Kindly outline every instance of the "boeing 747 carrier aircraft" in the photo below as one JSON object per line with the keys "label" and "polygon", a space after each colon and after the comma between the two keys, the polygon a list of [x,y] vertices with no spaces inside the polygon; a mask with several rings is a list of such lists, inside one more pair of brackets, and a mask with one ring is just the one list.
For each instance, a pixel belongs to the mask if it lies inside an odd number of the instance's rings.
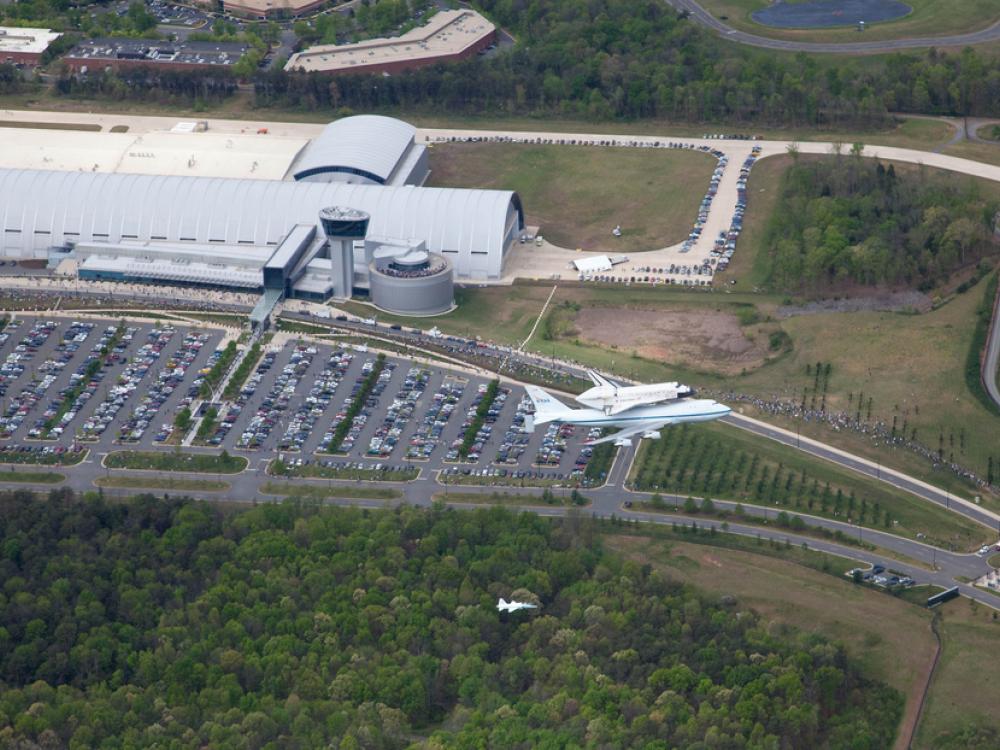
{"label": "boeing 747 carrier aircraft", "polygon": [[636,386],[621,386],[591,370],[588,374],[596,385],[575,399],[589,408],[575,409],[567,406],[539,387],[529,385],[525,388],[535,407],[535,415],[527,421],[528,429],[533,430],[535,425],[553,422],[595,427],[620,428],[618,432],[586,443],[592,445],[613,441],[618,445],[630,445],[632,436],[638,435],[642,438],[659,439],[662,427],[680,423],[710,421],[727,415],[731,412],[730,408],[713,400],[692,398],[693,390],[675,382]]}

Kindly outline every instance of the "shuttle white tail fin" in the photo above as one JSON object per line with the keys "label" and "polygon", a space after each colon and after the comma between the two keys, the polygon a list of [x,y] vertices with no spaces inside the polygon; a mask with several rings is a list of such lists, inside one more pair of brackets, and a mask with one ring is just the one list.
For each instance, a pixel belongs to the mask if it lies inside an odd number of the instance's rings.
{"label": "shuttle white tail fin", "polygon": [[576,411],[556,399],[538,386],[526,385],[526,390],[535,407],[535,414],[532,421],[532,425],[548,423],[565,417]]}

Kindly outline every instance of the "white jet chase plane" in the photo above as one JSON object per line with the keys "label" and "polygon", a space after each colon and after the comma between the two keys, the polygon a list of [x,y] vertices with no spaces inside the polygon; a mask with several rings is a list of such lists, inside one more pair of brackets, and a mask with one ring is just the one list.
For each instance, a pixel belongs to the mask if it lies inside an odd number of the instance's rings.
{"label": "white jet chase plane", "polygon": [[537,605],[529,603],[512,601],[508,603],[504,598],[500,598],[497,605],[498,611],[510,613],[525,609],[536,609]]}
{"label": "white jet chase plane", "polygon": [[632,436],[638,435],[642,438],[659,439],[659,430],[668,425],[714,420],[730,414],[730,408],[713,400],[691,398],[693,390],[675,382],[636,386],[621,386],[590,370],[588,374],[596,385],[575,398],[589,408],[575,409],[567,406],[539,387],[529,385],[525,388],[535,407],[535,414],[525,422],[529,432],[537,425],[553,422],[591,427],[620,428],[619,432],[585,443],[591,445],[614,441],[616,445],[630,445]]}

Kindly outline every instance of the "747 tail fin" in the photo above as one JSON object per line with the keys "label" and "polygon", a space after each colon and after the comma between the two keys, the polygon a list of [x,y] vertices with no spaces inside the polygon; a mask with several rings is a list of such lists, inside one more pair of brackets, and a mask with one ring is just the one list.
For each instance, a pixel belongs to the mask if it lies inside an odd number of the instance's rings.
{"label": "747 tail fin", "polygon": [[525,385],[526,391],[535,408],[535,413],[532,424],[543,424],[566,417],[576,411],[561,402],[539,387],[531,385]]}

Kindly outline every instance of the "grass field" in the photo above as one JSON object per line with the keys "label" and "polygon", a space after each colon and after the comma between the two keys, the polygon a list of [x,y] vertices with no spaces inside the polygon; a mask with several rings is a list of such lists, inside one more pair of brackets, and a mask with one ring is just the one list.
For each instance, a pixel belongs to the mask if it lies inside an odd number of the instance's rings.
{"label": "grass field", "polygon": [[895,20],[869,25],[863,34],[859,34],[854,26],[830,29],[781,29],[765,26],[754,21],[750,14],[771,4],[771,0],[698,0],[704,8],[718,18],[725,16],[725,22],[735,28],[762,36],[796,41],[835,42],[878,41],[907,38],[941,36],[964,33],[985,28],[1000,18],[1000,10],[994,0],[963,0],[956,2],[949,0],[904,0],[912,9],[912,13]]}
{"label": "grass field", "polygon": [[509,494],[505,492],[480,493],[456,491],[446,491],[435,494],[433,500],[449,503],[530,507],[561,506],[584,506],[590,503],[585,497],[573,491],[565,490],[546,491],[542,494],[536,495],[529,495]]}
{"label": "grass field", "polygon": [[[682,150],[631,150],[558,145],[470,144],[435,144],[431,151],[430,185],[444,187],[472,187],[516,190],[524,202],[527,225],[538,226],[549,241],[561,247],[610,252],[652,250],[675,244],[687,237],[715,165],[715,159],[701,152]],[[623,237],[615,239],[610,230],[620,223]]]}
{"label": "grass field", "polygon": [[180,491],[224,491],[230,489],[231,485],[225,481],[215,480],[177,478],[158,476],[106,476],[96,478],[93,483],[99,487],[112,488],[145,489]]}
{"label": "grass field", "polygon": [[403,495],[399,490],[375,487],[355,486],[338,486],[304,485],[281,482],[267,482],[260,489],[261,494],[298,499],[321,500],[334,498],[355,499],[371,499],[386,500],[399,498]]}
{"label": "grass field", "polygon": [[216,474],[236,474],[246,469],[248,462],[246,458],[240,456],[218,455],[203,453],[184,452],[178,450],[169,452],[163,451],[113,451],[104,458],[104,466],[111,469],[151,470],[165,472],[190,472]]}
{"label": "grass field", "polygon": [[941,606],[941,621],[942,653],[933,677],[924,715],[913,747],[920,750],[992,750],[1000,746],[1000,714],[996,711],[1000,701],[1000,683],[983,667],[990,655],[995,653],[1000,643],[1000,621],[995,610],[964,599],[958,599]]}
{"label": "grass field", "polygon": [[780,509],[792,514],[799,513],[831,518],[914,538],[919,533],[925,535],[928,542],[948,548],[967,550],[977,547],[990,538],[990,530],[882,483],[874,483],[830,463],[730,426],[718,423],[665,429],[659,441],[643,441],[632,467],[630,482],[638,490],[734,500]]}
{"label": "grass field", "polygon": [[947,147],[942,152],[948,155],[996,165],[1000,165],[1000,144],[963,141]]}
{"label": "grass field", "polygon": [[0,483],[41,484],[54,484],[62,482],[66,479],[65,475],[56,472],[48,471],[5,471],[0,473]]}

